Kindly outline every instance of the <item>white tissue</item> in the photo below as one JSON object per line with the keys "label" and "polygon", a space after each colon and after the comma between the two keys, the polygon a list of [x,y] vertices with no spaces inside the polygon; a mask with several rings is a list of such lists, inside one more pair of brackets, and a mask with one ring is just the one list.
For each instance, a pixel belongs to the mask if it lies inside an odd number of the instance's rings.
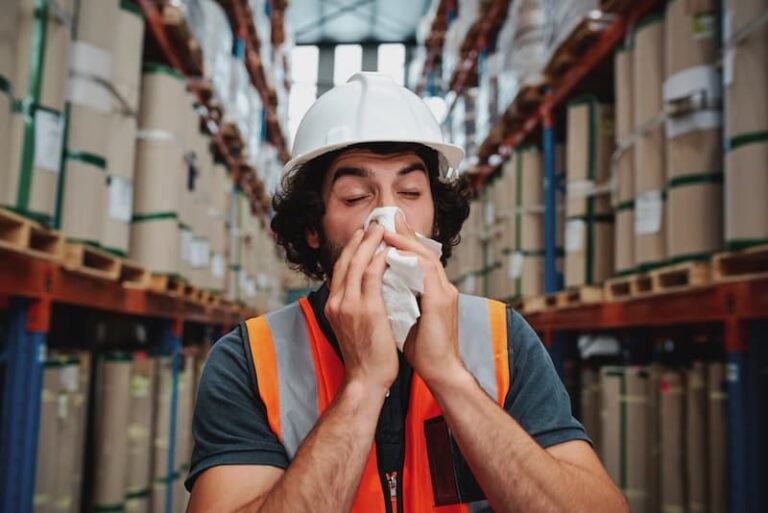
{"label": "white tissue", "polygon": [[[410,330],[420,316],[420,311],[416,299],[418,294],[423,293],[423,274],[415,256],[405,256],[395,249],[382,242],[377,251],[388,250],[387,258],[388,268],[384,273],[382,293],[388,317],[398,349],[402,351],[405,340]],[[400,208],[392,206],[379,208],[372,211],[367,218],[364,224],[364,230],[374,221],[383,226],[386,231],[395,232],[395,217],[398,212],[405,216]],[[423,245],[440,257],[442,253],[442,247],[440,243],[417,233],[418,238]]]}

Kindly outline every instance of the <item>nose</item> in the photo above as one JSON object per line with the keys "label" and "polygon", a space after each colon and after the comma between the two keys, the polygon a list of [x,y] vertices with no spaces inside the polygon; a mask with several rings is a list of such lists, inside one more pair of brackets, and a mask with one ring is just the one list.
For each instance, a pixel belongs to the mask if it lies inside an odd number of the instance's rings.
{"label": "nose", "polygon": [[396,202],[396,197],[394,193],[390,190],[382,190],[379,194],[377,199],[376,206],[378,208],[392,206],[398,206]]}

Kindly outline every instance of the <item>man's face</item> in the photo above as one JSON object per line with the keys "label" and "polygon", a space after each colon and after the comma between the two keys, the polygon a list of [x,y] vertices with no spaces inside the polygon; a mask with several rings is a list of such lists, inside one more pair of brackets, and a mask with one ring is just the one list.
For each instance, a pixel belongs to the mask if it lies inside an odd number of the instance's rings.
{"label": "man's face", "polygon": [[412,152],[386,155],[380,155],[366,150],[356,149],[342,153],[331,163],[322,185],[322,195],[326,210],[322,221],[324,232],[323,239],[316,233],[307,233],[308,241],[311,247],[321,249],[325,267],[330,270],[344,247],[357,229],[362,227],[369,213],[376,208],[388,206],[397,206],[404,212],[408,223],[414,231],[428,236],[432,235],[434,220],[434,206],[427,169],[422,159]]}

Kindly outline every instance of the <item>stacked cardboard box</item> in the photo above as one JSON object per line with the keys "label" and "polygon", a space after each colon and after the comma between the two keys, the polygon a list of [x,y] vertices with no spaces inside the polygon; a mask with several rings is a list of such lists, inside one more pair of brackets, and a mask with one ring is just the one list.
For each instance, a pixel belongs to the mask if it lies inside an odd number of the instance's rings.
{"label": "stacked cardboard box", "polygon": [[589,429],[599,432],[597,448],[609,474],[626,495],[632,511],[638,513],[664,511],[725,511],[726,487],[725,463],[726,439],[724,399],[724,367],[722,363],[694,362],[689,369],[673,369],[654,364],[648,367],[602,367],[599,377],[601,422],[599,428],[595,429],[594,370],[582,370],[582,418],[589,434],[595,439]]}
{"label": "stacked cardboard box", "polygon": [[764,23],[749,32],[749,26],[766,13],[766,2],[759,0],[729,0],[724,2],[725,10],[724,38],[726,47],[724,61],[725,103],[726,118],[725,127],[726,148],[725,169],[725,239],[730,250],[768,242],[768,203],[765,192],[768,188],[768,96],[768,68],[765,64],[768,60],[768,27]]}
{"label": "stacked cardboard box", "polygon": [[688,2],[684,0],[675,0],[667,4],[664,41],[666,46],[665,55],[666,79],[663,88],[666,114],[668,211],[669,215],[666,246],[669,258],[673,261],[709,258],[710,254],[721,248],[723,239],[722,208],[723,188],[721,137],[721,77],[716,67],[718,14],[715,2]]}
{"label": "stacked cardboard box", "polygon": [[565,285],[569,287],[600,283],[612,275],[614,269],[613,258],[614,217],[610,197],[605,188],[609,181],[614,143],[613,110],[611,105],[603,104],[593,97],[585,97],[570,101],[568,111],[566,233]]}
{"label": "stacked cardboard box", "polygon": [[[163,66],[145,66],[143,72],[134,190],[133,214],[130,243],[130,257],[154,272],[178,275],[181,271],[181,259],[182,245],[187,252],[190,245],[189,230],[182,230],[181,210],[183,194],[187,186],[190,171],[189,162],[185,158],[185,122],[191,119],[184,115],[190,111],[185,92],[185,79],[176,72]],[[163,247],[164,251],[157,251],[157,247]]]}
{"label": "stacked cardboard box", "polygon": [[113,83],[113,68],[120,64],[115,61],[113,52],[114,38],[113,29],[117,20],[119,9],[119,0],[86,0],[80,3],[76,18],[77,27],[76,40],[72,43],[67,110],[68,114],[65,145],[65,163],[61,183],[61,226],[68,239],[98,246],[103,232],[104,215],[93,215],[106,211],[107,172],[108,162],[106,157],[108,145],[112,99],[107,84]]}
{"label": "stacked cardboard box", "polygon": [[631,43],[623,45],[615,54],[615,65],[616,106],[615,111],[617,152],[612,163],[613,174],[616,187],[614,202],[616,206],[615,223],[615,257],[614,268],[617,275],[630,274],[635,266],[635,251],[634,247],[635,235],[635,187],[634,148],[630,141],[634,130],[633,110],[635,87],[633,79],[633,68],[634,50]]}
{"label": "stacked cardboard box", "polygon": [[129,353],[111,352],[100,357],[97,363],[95,409],[96,407],[94,467],[93,507],[97,509],[106,508],[124,508],[128,458],[128,431],[131,401],[131,376],[133,356]]}
{"label": "stacked cardboard box", "polygon": [[53,512],[76,513],[81,509],[81,493],[85,447],[85,440],[90,372],[90,360],[87,353],[51,355],[44,365],[40,423],[38,442],[38,460],[33,509],[37,512]]}
{"label": "stacked cardboard box", "polygon": [[128,453],[125,488],[125,511],[129,513],[148,513],[151,485],[151,448],[154,423],[153,394],[155,389],[156,371],[156,360],[138,352],[132,363],[130,382],[130,412],[128,428]]}
{"label": "stacked cardboard box", "polygon": [[652,268],[663,264],[667,259],[666,234],[668,221],[665,213],[666,193],[666,141],[663,123],[663,101],[662,90],[664,75],[664,17],[659,15],[650,15],[637,24],[634,36],[633,67],[632,72],[635,90],[644,94],[633,94],[634,103],[633,116],[636,140],[634,152],[635,162],[635,265],[642,269]]}
{"label": "stacked cardboard box", "polygon": [[[4,4],[3,57],[5,71],[11,74],[8,80],[19,103],[13,114],[11,123],[10,162],[7,166],[0,166],[0,205],[9,207],[45,222],[51,222],[55,215],[57,188],[60,173],[65,121],[65,103],[67,91],[74,8],[74,0],[62,0],[57,2],[59,9],[54,9],[48,1],[41,4],[34,0],[13,0]],[[9,50],[8,43],[13,33],[16,37]]]}

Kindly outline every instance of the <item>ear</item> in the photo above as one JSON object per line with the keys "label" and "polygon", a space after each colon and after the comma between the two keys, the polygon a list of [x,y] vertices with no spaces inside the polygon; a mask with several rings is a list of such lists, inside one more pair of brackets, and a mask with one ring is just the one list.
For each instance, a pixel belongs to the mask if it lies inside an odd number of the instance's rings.
{"label": "ear", "polygon": [[315,229],[311,228],[306,228],[305,233],[307,244],[313,249],[319,249],[320,245],[320,238],[318,233]]}

